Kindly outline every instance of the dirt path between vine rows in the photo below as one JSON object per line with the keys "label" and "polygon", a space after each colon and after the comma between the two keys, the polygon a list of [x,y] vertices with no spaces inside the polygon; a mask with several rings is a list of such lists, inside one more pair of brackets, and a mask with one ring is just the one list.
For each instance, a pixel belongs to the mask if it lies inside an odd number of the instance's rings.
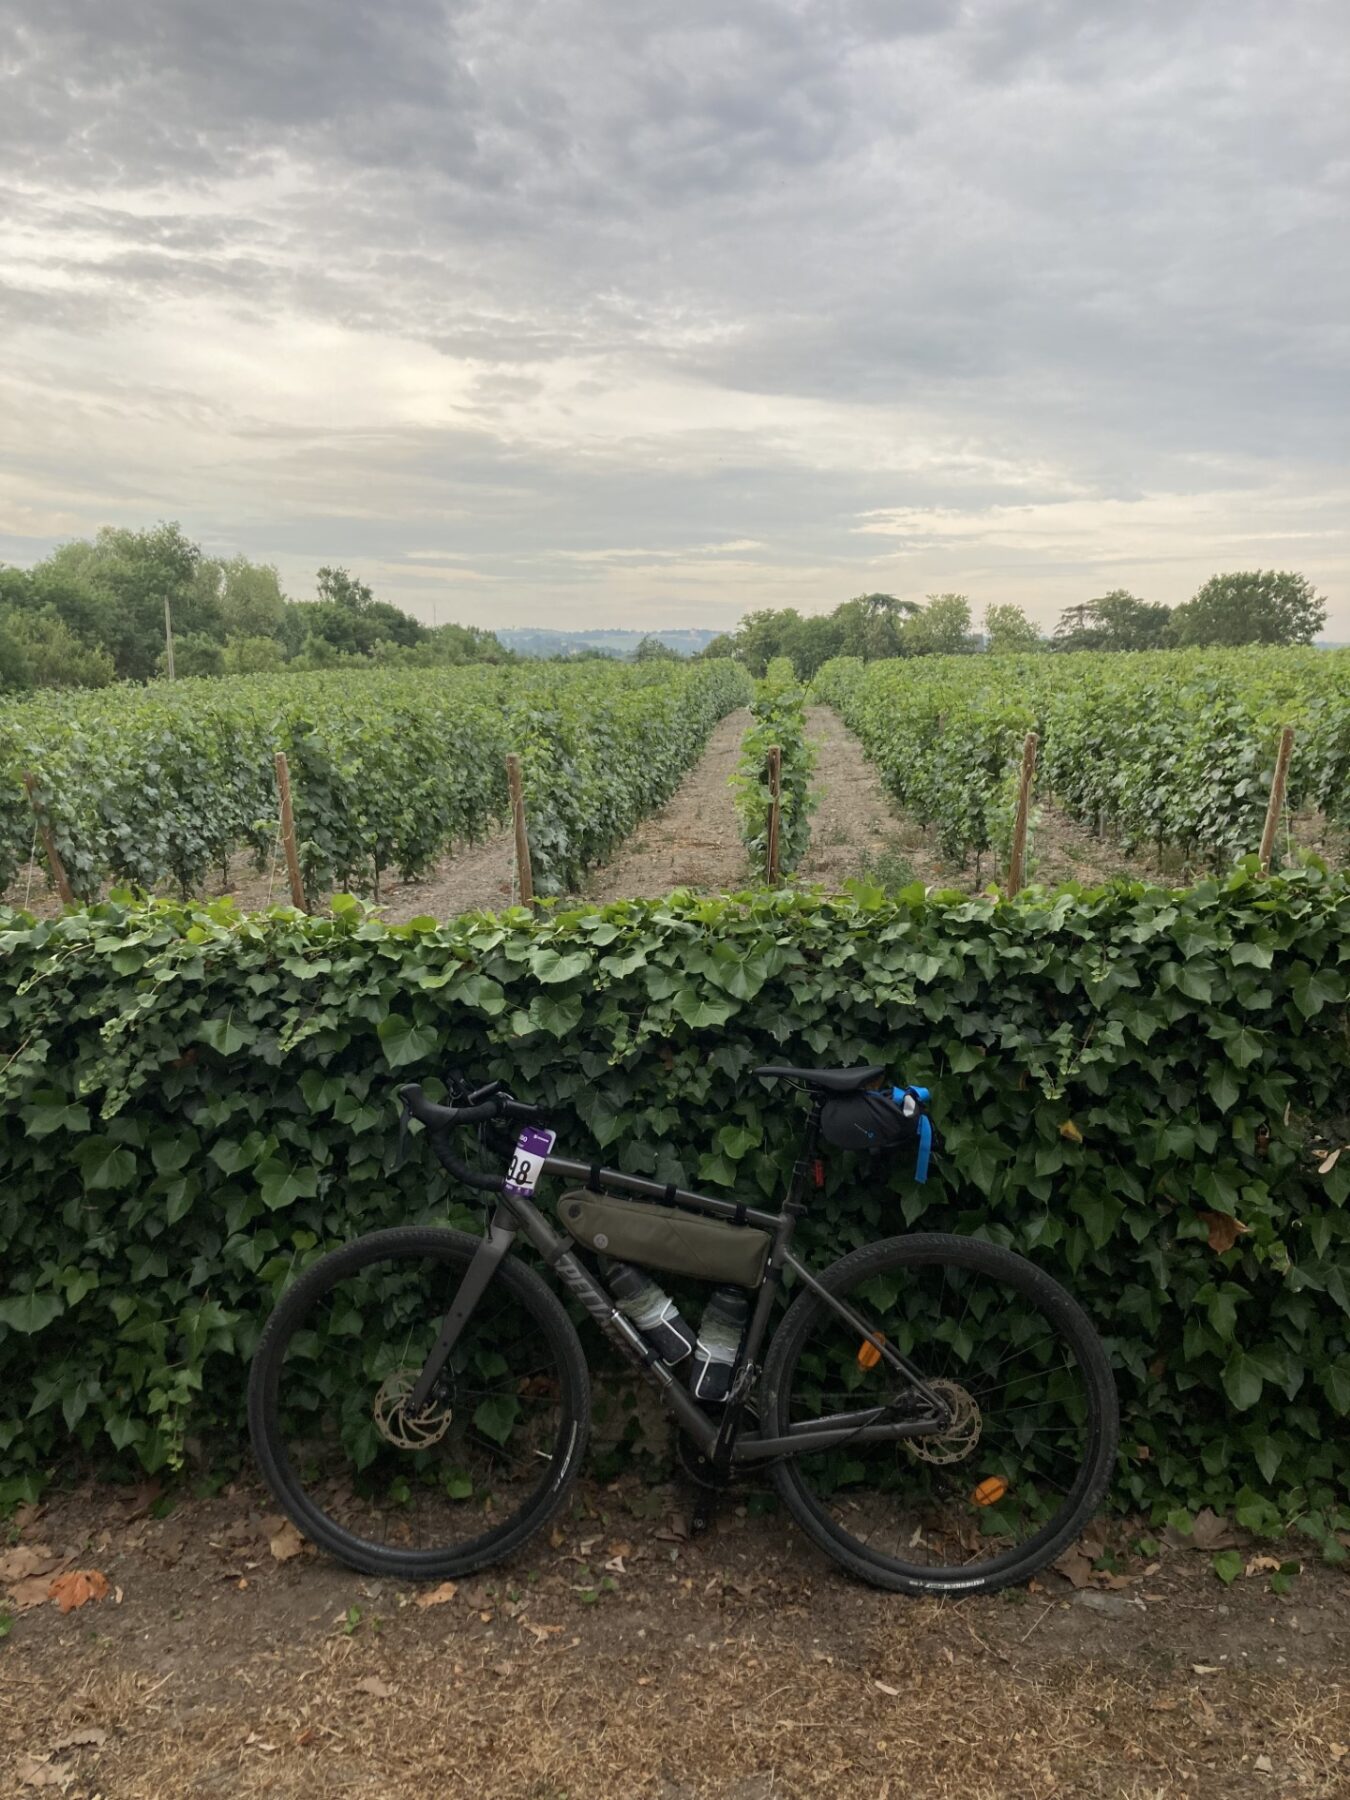
{"label": "dirt path between vine rows", "polygon": [[[1026,1588],[956,1601],[908,1600],[847,1579],[755,1491],[735,1494],[708,1535],[689,1540],[685,1494],[628,1477],[582,1483],[568,1516],[506,1566],[436,1589],[361,1576],[303,1546],[250,1479],[207,1499],[144,1488],[88,1487],[0,1525],[0,1793],[21,1800],[48,1792],[93,1800],[310,1800],[332,1793],[381,1800],[1070,1800],[1335,1800],[1350,1791],[1350,1584],[1342,1572],[1307,1566],[1279,1596],[1255,1546],[1242,1546],[1229,1587],[1212,1570],[1214,1530],[1203,1554],[1120,1524]],[[62,1571],[93,1570],[109,1591],[64,1616],[45,1592]]]}
{"label": "dirt path between vine rows", "polygon": [[741,740],[751,723],[748,709],[739,709],[721,720],[710,735],[704,752],[665,807],[640,824],[628,842],[584,884],[583,898],[602,901],[663,895],[683,886],[711,892],[743,888],[748,879],[747,859],[738,828],[730,782],[738,761]]}

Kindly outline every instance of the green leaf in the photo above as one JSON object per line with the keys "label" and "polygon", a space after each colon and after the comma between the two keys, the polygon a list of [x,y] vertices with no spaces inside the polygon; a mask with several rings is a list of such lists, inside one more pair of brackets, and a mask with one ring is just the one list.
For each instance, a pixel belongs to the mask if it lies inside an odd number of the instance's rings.
{"label": "green leaf", "polygon": [[1319,1383],[1335,1410],[1342,1415],[1350,1413],[1350,1355],[1341,1355],[1324,1367],[1319,1374]]}
{"label": "green leaf", "polygon": [[378,1023],[377,1030],[383,1049],[386,1062],[391,1069],[403,1067],[430,1058],[437,1049],[439,1039],[437,1031],[432,1026],[417,1026],[401,1014],[389,1014]]}
{"label": "green leaf", "polygon": [[571,980],[587,971],[591,966],[591,957],[583,950],[564,955],[551,948],[541,948],[531,953],[529,961],[532,972],[539,981],[546,984],[555,984]]}
{"label": "green leaf", "polygon": [[97,1136],[87,1139],[76,1147],[75,1156],[85,1188],[92,1191],[130,1187],[137,1175],[137,1162],[133,1152],[105,1137]]}
{"label": "green leaf", "polygon": [[1239,1349],[1230,1356],[1222,1372],[1223,1387],[1233,1406],[1241,1412],[1255,1405],[1260,1398],[1264,1383],[1261,1366],[1249,1355]]}
{"label": "green leaf", "polygon": [[1211,1564],[1213,1572],[1225,1586],[1230,1586],[1243,1572],[1245,1565],[1244,1556],[1239,1550],[1229,1549],[1220,1552],[1213,1556]]}
{"label": "green leaf", "polygon": [[740,1008],[734,1000],[706,996],[690,988],[685,988],[674,998],[674,1009],[685,1022],[696,1029],[722,1025]]}
{"label": "green leaf", "polygon": [[50,1291],[34,1291],[0,1301],[0,1323],[28,1336],[41,1331],[65,1310],[65,1303],[59,1295]]}
{"label": "green leaf", "polygon": [[474,1411],[473,1418],[476,1428],[499,1445],[506,1445],[520,1411],[518,1399],[509,1395],[493,1395],[481,1401]]}
{"label": "green leaf", "polygon": [[199,1026],[195,1034],[196,1040],[203,1042],[223,1056],[234,1056],[249,1042],[249,1034],[230,1019],[206,1019]]}

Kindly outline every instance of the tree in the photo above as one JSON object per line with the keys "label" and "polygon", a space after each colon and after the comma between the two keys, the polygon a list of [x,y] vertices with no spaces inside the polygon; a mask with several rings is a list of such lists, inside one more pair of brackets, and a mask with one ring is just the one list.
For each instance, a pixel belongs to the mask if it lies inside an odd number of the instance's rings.
{"label": "tree", "polygon": [[[209,635],[201,632],[181,633],[174,632],[174,668],[176,678],[217,676],[226,671],[226,648]],[[156,663],[156,673],[161,676],[167,675],[167,650],[161,652]]]}
{"label": "tree", "polygon": [[640,640],[634,652],[634,660],[638,662],[659,661],[680,661],[678,653],[655,636],[647,635]]}
{"label": "tree", "polygon": [[343,567],[324,566],[317,571],[316,586],[319,602],[330,602],[352,612],[360,612],[371,606],[374,601],[373,591],[368,584],[354,577]]}
{"label": "tree", "polygon": [[1192,600],[1176,608],[1171,617],[1171,636],[1178,645],[1310,644],[1326,623],[1326,603],[1306,578],[1297,572],[1272,570],[1216,575],[1203,585]]}
{"label": "tree", "polygon": [[226,673],[238,674],[271,673],[282,667],[287,659],[282,643],[275,637],[261,635],[233,636],[227,643],[224,650],[224,664]]}
{"label": "tree", "polygon": [[52,607],[22,610],[0,607],[0,687],[18,690],[41,687],[96,687],[108,685],[116,677],[112,658],[103,647],[82,642]]}
{"label": "tree", "polygon": [[695,660],[714,660],[722,658],[734,658],[738,653],[738,639],[735,634],[721,633],[716,636],[696,654]]}
{"label": "tree", "polygon": [[1065,609],[1056,627],[1053,646],[1058,650],[1093,650],[1134,651],[1160,648],[1168,643],[1172,611],[1165,604],[1147,602],[1121,588],[1089,601]]}
{"label": "tree", "polygon": [[239,555],[227,560],[219,560],[206,564],[218,580],[220,601],[226,636],[230,638],[278,637],[287,602],[281,590],[278,572],[273,565],[253,563]]}
{"label": "tree", "polygon": [[1042,648],[1043,641],[1036,626],[1019,607],[1011,602],[987,606],[984,618],[984,629],[987,651],[993,654],[1021,654],[1035,651]]}
{"label": "tree", "polygon": [[93,626],[91,634],[112,655],[118,678],[144,681],[153,675],[164,646],[164,606],[169,601],[175,635],[199,633],[219,640],[224,634],[218,598],[199,578],[200,548],[185,537],[179,525],[171,521],[142,531],[103,527],[93,542],[77,541],[59,547],[39,570],[38,590],[51,583],[71,601],[73,589],[81,590],[78,605]]}
{"label": "tree", "polygon": [[909,654],[960,654],[972,649],[970,605],[967,598],[961,594],[945,593],[927,596],[927,604],[906,621],[901,630],[903,652]]}
{"label": "tree", "polygon": [[858,656],[865,660],[877,660],[905,654],[903,632],[905,619],[917,615],[920,609],[916,603],[880,593],[870,593],[855,597],[836,608],[831,618],[838,631],[837,645],[832,654]]}

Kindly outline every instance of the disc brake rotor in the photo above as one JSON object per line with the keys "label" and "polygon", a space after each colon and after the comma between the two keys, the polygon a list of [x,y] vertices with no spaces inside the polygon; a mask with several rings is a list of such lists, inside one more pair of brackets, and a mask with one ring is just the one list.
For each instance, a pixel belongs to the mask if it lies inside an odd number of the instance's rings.
{"label": "disc brake rotor", "polygon": [[417,1450],[429,1448],[439,1442],[449,1428],[453,1415],[453,1407],[447,1402],[439,1402],[433,1398],[416,1414],[408,1413],[407,1402],[418,1379],[419,1370],[399,1369],[387,1376],[377,1392],[373,1405],[373,1418],[380,1435],[389,1443],[400,1449]]}
{"label": "disc brake rotor", "polygon": [[967,1390],[955,1382],[940,1378],[927,1385],[944,1401],[951,1414],[950,1421],[940,1433],[903,1440],[905,1447],[912,1456],[933,1464],[949,1464],[959,1462],[972,1454],[979,1442],[982,1429],[982,1416],[978,1404]]}

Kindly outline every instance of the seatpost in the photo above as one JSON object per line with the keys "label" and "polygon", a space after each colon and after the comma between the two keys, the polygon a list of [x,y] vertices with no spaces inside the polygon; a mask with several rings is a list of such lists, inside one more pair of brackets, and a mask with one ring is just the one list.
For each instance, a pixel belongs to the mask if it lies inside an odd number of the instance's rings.
{"label": "seatpost", "polygon": [[816,1094],[813,1098],[805,1137],[798,1158],[794,1163],[784,1212],[798,1217],[806,1210],[803,1201],[808,1175],[818,1147],[820,1125],[824,1101],[823,1096]]}

